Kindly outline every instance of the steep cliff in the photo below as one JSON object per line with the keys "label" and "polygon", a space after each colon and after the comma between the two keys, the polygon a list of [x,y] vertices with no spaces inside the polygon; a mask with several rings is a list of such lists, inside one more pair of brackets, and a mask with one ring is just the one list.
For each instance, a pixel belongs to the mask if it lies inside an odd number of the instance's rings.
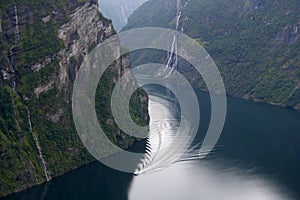
{"label": "steep cliff", "polygon": [[[115,33],[112,23],[99,12],[97,2],[85,0],[74,0],[56,1],[52,0],[40,1],[23,1],[13,2],[6,0],[0,3],[0,59],[0,108],[0,196],[15,192],[51,179],[68,171],[89,163],[94,160],[82,145],[74,127],[71,109],[71,93],[76,74],[85,56],[98,44]],[[112,120],[108,98],[115,82],[119,78],[123,71],[130,67],[129,62],[129,57],[125,55],[115,62],[108,70],[108,79],[100,85],[96,97],[96,101],[102,103],[96,107],[100,122]],[[113,121],[105,126],[109,127],[116,127],[114,132],[107,132],[109,137],[124,148],[133,143],[135,138],[123,137],[118,136],[122,134]],[[143,100],[146,95],[143,91],[139,91],[133,105],[142,108],[137,111],[143,122],[147,123],[148,117],[146,109],[148,102]]]}
{"label": "steep cliff", "polygon": [[[300,40],[299,24],[300,14],[299,0],[228,0],[224,1],[212,0],[181,0],[181,4],[180,8],[181,16],[179,22],[179,30],[201,43],[212,57],[216,63],[224,79],[226,90],[229,95],[262,102],[266,102],[282,106],[286,106],[300,109],[300,58],[299,54]],[[164,27],[173,29],[176,25],[176,0],[150,0],[137,9],[129,19],[126,29],[141,27],[154,26]],[[188,66],[182,66],[181,70],[192,76],[195,74]],[[201,88],[205,88],[203,82],[196,82]]]}

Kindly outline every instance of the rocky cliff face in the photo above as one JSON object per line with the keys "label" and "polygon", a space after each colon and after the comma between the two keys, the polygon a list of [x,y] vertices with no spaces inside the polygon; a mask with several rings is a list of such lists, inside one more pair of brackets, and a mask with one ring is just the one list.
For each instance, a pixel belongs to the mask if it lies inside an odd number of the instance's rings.
{"label": "rocky cliff face", "polygon": [[[57,1],[51,0],[30,2],[22,1],[15,4],[6,0],[1,4],[0,21],[0,72],[0,108],[0,196],[6,195],[43,182],[83,165],[90,163],[93,159],[82,145],[76,133],[71,114],[71,93],[76,74],[85,56],[98,44],[115,33],[112,23],[99,12],[97,2],[82,0]],[[124,55],[110,67],[109,72],[118,75],[109,77],[103,87],[105,93],[98,93],[96,98],[100,99],[106,97],[106,93],[110,93],[113,85],[129,66],[129,57]],[[116,137],[121,134],[117,128],[114,132],[107,133],[111,138],[123,144],[125,148],[133,142],[134,138]],[[109,110],[100,116],[99,121],[106,121],[112,118],[107,104],[101,104],[97,110]],[[143,113],[139,113],[146,122],[147,119],[146,107],[148,102],[141,102],[138,98],[134,104],[141,106]],[[144,99],[146,93],[140,92],[140,99]],[[116,126],[112,120],[108,127]]]}
{"label": "rocky cliff face", "polygon": [[59,52],[59,63],[60,67],[59,78],[59,82],[61,89],[68,89],[68,83],[73,82],[75,78],[76,72],[80,66],[84,56],[88,54],[91,47],[91,45],[95,45],[100,43],[106,38],[111,36],[113,33],[113,28],[111,23],[103,20],[99,14],[96,4],[90,5],[87,3],[81,7],[77,8],[70,16],[71,17],[70,21],[64,24],[59,28],[58,33],[59,38],[63,40],[64,44],[66,44],[64,49]]}

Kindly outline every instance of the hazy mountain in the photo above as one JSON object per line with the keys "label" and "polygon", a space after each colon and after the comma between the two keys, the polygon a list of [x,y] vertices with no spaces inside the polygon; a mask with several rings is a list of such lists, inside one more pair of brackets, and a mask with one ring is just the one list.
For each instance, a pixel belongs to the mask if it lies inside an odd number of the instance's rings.
{"label": "hazy mountain", "polygon": [[128,17],[143,3],[147,1],[148,0],[99,0],[99,8],[102,13],[113,21],[114,28],[118,31],[122,28],[127,24]]}

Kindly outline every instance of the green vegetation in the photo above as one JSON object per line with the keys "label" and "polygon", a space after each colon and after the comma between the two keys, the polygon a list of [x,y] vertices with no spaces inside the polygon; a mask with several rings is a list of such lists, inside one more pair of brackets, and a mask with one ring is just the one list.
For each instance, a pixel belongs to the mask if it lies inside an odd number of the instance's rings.
{"label": "green vegetation", "polygon": [[37,72],[33,73],[27,73],[22,70],[22,67],[19,71],[19,74],[21,74],[20,78],[20,82],[22,83],[18,89],[16,90],[22,94],[27,96],[32,95],[32,91],[37,87],[40,85],[43,85],[47,83],[52,78],[57,76],[58,74],[58,62],[56,61],[52,61],[52,62],[45,66],[44,68]]}
{"label": "green vegetation", "polygon": [[[295,89],[299,85],[300,79],[300,57],[299,53],[300,43],[300,27],[299,23],[300,13],[300,3],[296,0],[228,0],[224,1],[218,0],[190,0],[186,7],[182,7],[182,16],[180,22],[180,28],[182,27],[185,34],[195,39],[204,46],[216,63],[221,73],[225,83],[227,93],[230,95],[259,101],[268,102],[295,107],[300,104],[299,91]],[[165,28],[175,28],[176,6],[174,1],[156,0],[150,0],[136,11],[130,18],[127,27],[123,30],[140,27],[162,26],[162,21]],[[170,6],[161,6],[163,10],[156,12],[155,6],[160,4]],[[204,88],[203,82],[199,80],[197,84]],[[189,69],[186,73],[190,76],[193,76]],[[167,17],[163,13],[170,13]],[[182,1],[183,6],[186,1]]]}
{"label": "green vegetation", "polygon": [[[128,20],[128,24],[124,28],[124,30],[126,30],[137,27],[145,27],[149,26],[154,25],[157,27],[164,27],[169,26],[169,24],[174,22],[175,25],[176,21],[175,23],[176,13],[176,8],[174,4],[175,0],[174,2],[161,0],[157,1],[153,0],[155,1],[148,1],[143,4],[136,10],[134,12],[129,18]],[[144,18],[139,18],[142,17],[147,17],[146,19]]]}
{"label": "green vegetation", "polygon": [[[38,86],[47,83],[55,77],[58,73],[59,68],[58,61],[54,59],[42,69],[38,72],[33,73],[29,67],[44,60],[46,56],[49,57],[54,57],[63,46],[63,42],[57,37],[57,28],[68,20],[67,9],[68,1],[54,1],[50,0],[42,1],[9,1],[5,0],[0,2],[0,13],[2,21],[2,31],[0,41],[1,46],[0,57],[0,69],[7,69],[9,57],[12,53],[13,57],[12,62],[14,66],[17,87],[15,93],[11,87],[11,81],[3,81],[1,77],[0,94],[0,161],[1,165],[0,170],[0,196],[27,188],[45,181],[44,172],[42,164],[30,129],[27,108],[30,110],[30,115],[33,128],[33,131],[37,136],[51,176],[58,176],[70,170],[93,161],[93,159],[83,147],[76,133],[73,123],[69,105],[64,101],[65,97],[64,94],[60,94],[57,89],[51,90],[41,96],[37,99],[33,93],[33,89]],[[14,8],[15,4],[17,6],[19,18],[23,23],[19,25],[19,32],[20,36],[18,41],[16,41],[15,28],[10,25],[14,23]],[[55,113],[55,109],[61,107],[66,108],[62,112],[61,123],[55,123],[48,119],[50,113]],[[42,23],[42,18],[51,14],[54,8],[59,12],[64,13],[60,19],[52,20],[47,23]]]}
{"label": "green vegetation", "polygon": [[[9,87],[0,87],[0,105],[1,109],[0,116],[0,136],[1,140],[0,145],[0,161],[1,165],[0,176],[0,194],[4,194],[30,186],[39,182],[43,181],[43,170],[36,150],[34,145],[32,136],[29,131],[27,113],[19,98],[15,95]],[[15,110],[12,103],[14,100]],[[16,122],[19,122],[18,126]]]}
{"label": "green vegetation", "polygon": [[[69,46],[58,38],[58,28],[69,20],[69,15],[72,10],[83,3],[91,1],[85,0],[72,1],[66,0],[59,1],[53,0],[22,0],[14,1],[2,0],[0,4],[0,15],[2,31],[0,35],[0,161],[0,196],[1,196],[27,188],[45,181],[44,169],[32,134],[37,136],[45,160],[47,164],[48,173],[53,177],[61,175],[69,171],[94,161],[92,157],[83,146],[76,132],[72,116],[70,97],[73,82],[68,83],[67,88],[61,89],[58,82],[60,69],[58,53],[61,49]],[[96,102],[96,109],[99,120],[104,127],[109,138],[123,148],[127,148],[136,140],[121,133],[115,123],[106,123],[111,117],[111,112],[109,108],[111,92],[114,86],[113,78],[118,81],[118,65],[114,65],[107,72],[97,90]],[[146,95],[143,91],[139,91],[131,104],[134,108],[132,114],[133,119],[139,123],[146,124],[147,105],[140,102],[140,95]],[[19,28],[20,38],[16,40],[14,5],[17,6],[20,23]],[[51,84],[52,88],[37,95],[33,92],[35,88]],[[30,68],[36,63],[47,63],[38,71],[34,71]],[[4,79],[1,69],[10,72],[10,79]],[[49,21],[42,21],[45,17],[52,15],[55,10],[57,14]],[[111,22],[99,13],[100,17],[106,24]],[[88,44],[88,49],[92,50],[97,44]],[[32,127],[32,133],[29,125],[28,110]],[[17,87],[13,90],[12,85],[14,79]],[[14,69],[9,65],[10,60]],[[74,69],[70,73],[76,73]],[[67,74],[71,77],[75,74]]]}
{"label": "green vegetation", "polygon": [[54,24],[47,24],[40,22],[32,24],[27,24],[26,29],[27,30],[21,31],[20,40],[18,44],[21,50],[19,54],[19,58],[20,58],[19,62],[23,64],[25,63],[29,65],[36,63],[36,61],[44,57],[44,56],[53,55],[57,52],[63,47],[63,43],[59,39],[57,36],[56,29]]}
{"label": "green vegetation", "polygon": [[[111,106],[111,92],[107,91],[112,91],[115,86],[115,84],[113,80],[117,80],[119,75],[115,68],[110,67],[103,75],[100,80],[97,88],[96,95],[96,113],[100,124],[109,139],[115,144],[124,149],[127,149],[133,142],[137,140],[136,138],[127,135],[121,131],[115,123],[112,115]],[[142,103],[142,98],[147,96],[144,90],[138,89],[133,95],[130,102],[130,113],[133,120],[139,125],[144,126],[148,124],[147,111],[147,102]]]}

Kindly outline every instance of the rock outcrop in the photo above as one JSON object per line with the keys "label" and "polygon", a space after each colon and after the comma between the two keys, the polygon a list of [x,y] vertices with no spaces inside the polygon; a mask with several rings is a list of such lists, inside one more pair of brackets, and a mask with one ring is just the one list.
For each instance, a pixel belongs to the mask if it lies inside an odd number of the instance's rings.
{"label": "rock outcrop", "polygon": [[82,62],[84,57],[89,53],[91,46],[95,46],[104,40],[109,37],[114,33],[112,25],[109,21],[105,21],[99,14],[97,4],[91,4],[87,3],[82,6],[74,10],[74,12],[69,16],[71,17],[70,21],[64,24],[59,28],[58,33],[59,38],[63,40],[65,47],[58,53],[59,57],[60,72],[59,73],[59,87],[64,90],[68,89],[68,83],[72,83],[74,81],[76,73],[78,70]]}
{"label": "rock outcrop", "polygon": [[[54,177],[61,175],[73,169],[89,163],[94,160],[83,146],[76,132],[72,117],[71,102],[72,87],[78,70],[85,56],[97,45],[116,33],[110,20],[106,19],[99,11],[97,2],[93,0],[70,0],[63,2],[51,0],[47,0],[40,4],[39,0],[33,2],[21,1],[15,4],[5,0],[0,13],[0,70],[1,74],[0,81],[0,105],[1,109],[0,116],[0,196],[15,192],[49,180]],[[109,72],[117,75],[109,78],[102,88],[105,92],[99,94],[98,99],[110,93],[115,83],[130,67],[129,56],[124,54],[110,66]],[[122,133],[117,129],[111,129],[110,126],[116,127],[113,121],[108,126],[108,130],[114,130],[107,133],[112,139],[122,144],[125,148],[133,142],[134,138],[122,137],[117,136]],[[143,119],[148,120],[146,110],[148,101],[141,101],[145,99],[145,93],[139,93],[141,100],[133,103],[142,107]],[[112,118],[108,107],[102,102],[96,110],[107,111],[105,115],[98,116],[99,121],[106,121]],[[120,49],[117,45],[116,52]]]}

